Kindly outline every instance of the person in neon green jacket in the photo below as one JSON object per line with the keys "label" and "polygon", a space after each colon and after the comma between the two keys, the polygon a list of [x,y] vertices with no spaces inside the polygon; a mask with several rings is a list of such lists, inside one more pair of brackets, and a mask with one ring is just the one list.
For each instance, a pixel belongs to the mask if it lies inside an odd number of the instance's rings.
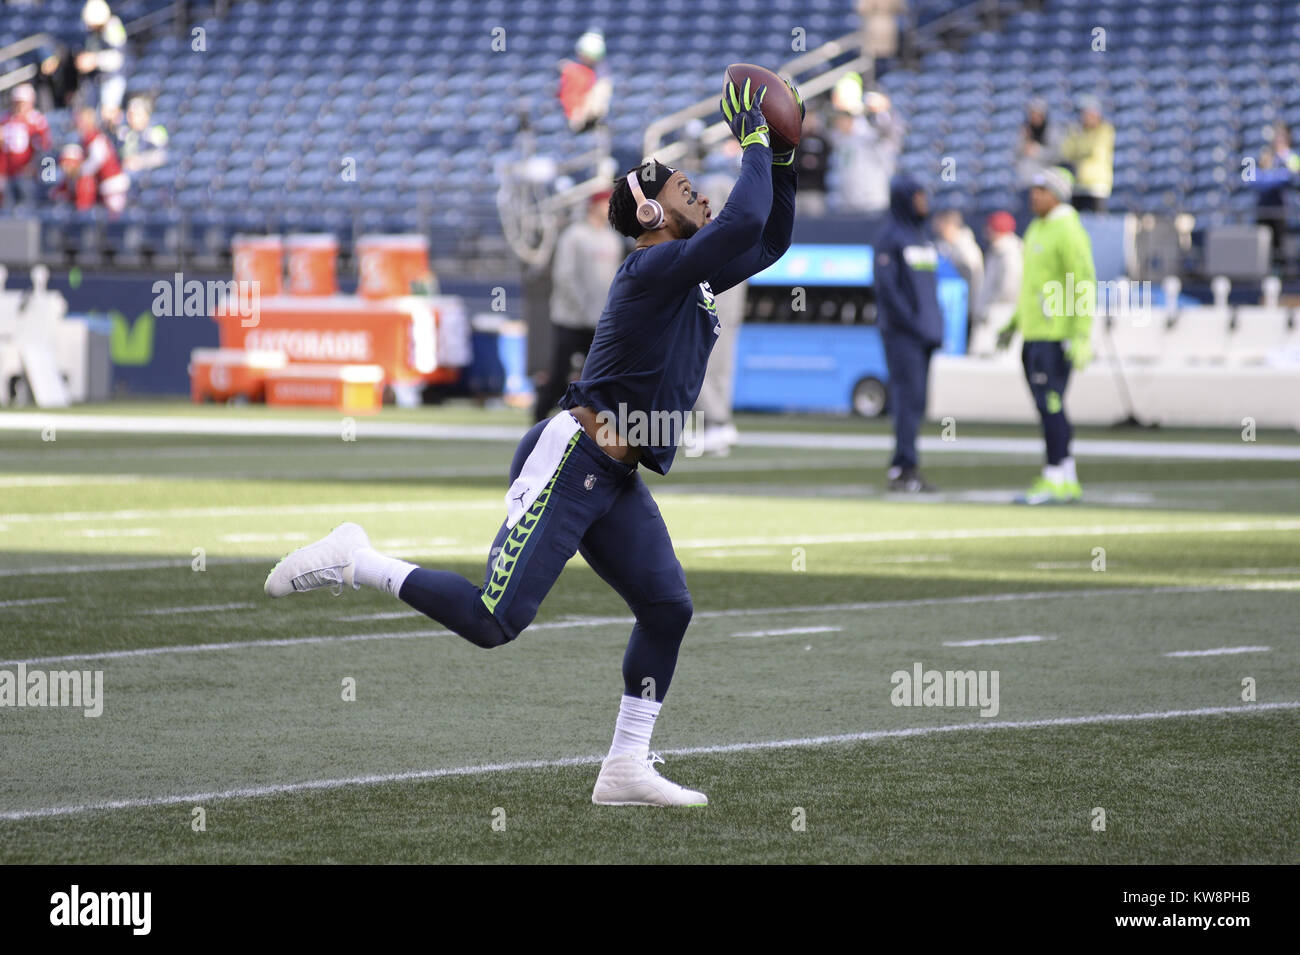
{"label": "person in neon green jacket", "polygon": [[1055,166],[1036,175],[1029,195],[1035,217],[1025,233],[1023,278],[1016,311],[999,336],[999,347],[1007,347],[1016,331],[1023,337],[1022,361],[1027,380],[1041,418],[1046,448],[1046,464],[1040,476],[1016,502],[1028,504],[1068,503],[1080,500],[1083,494],[1070,448],[1072,429],[1064,409],[1063,397],[1071,371],[1082,371],[1091,360],[1091,330],[1096,297],[1096,279],[1090,240],[1070,202],[1072,183],[1069,171]]}

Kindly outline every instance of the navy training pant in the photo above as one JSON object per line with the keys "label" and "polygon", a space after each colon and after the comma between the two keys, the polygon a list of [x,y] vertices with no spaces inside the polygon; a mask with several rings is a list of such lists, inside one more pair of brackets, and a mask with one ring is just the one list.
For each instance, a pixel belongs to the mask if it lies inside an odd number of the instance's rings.
{"label": "navy training pant", "polygon": [[[403,601],[477,645],[488,649],[512,641],[532,622],[544,598],[576,552],[626,601],[636,620],[623,659],[624,694],[663,699],[672,680],[679,648],[694,610],[681,564],[676,557],[662,515],[635,467],[612,460],[584,431],[576,432],[549,484],[513,529],[503,523],[492,545],[483,586],[479,587],[456,573],[418,568],[409,575],[398,594]],[[511,465],[510,481],[517,479],[547,422],[535,424],[519,443]]]}
{"label": "navy training pant", "polygon": [[905,470],[916,470],[918,466],[917,437],[925,415],[928,393],[928,379],[931,357],[936,347],[904,332],[881,330],[889,376],[889,395],[895,434],[895,449],[890,465]]}

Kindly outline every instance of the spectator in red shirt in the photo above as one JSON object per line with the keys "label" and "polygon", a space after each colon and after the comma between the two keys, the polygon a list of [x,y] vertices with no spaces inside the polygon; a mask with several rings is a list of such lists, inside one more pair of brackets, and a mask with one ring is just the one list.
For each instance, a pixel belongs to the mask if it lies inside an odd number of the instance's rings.
{"label": "spectator in red shirt", "polygon": [[51,148],[52,144],[49,125],[44,116],[35,107],[35,90],[30,84],[21,84],[13,90],[11,110],[0,119],[0,198],[6,205],[35,199],[37,194],[37,154]]}
{"label": "spectator in red shirt", "polygon": [[81,175],[85,154],[81,146],[74,143],[65,145],[60,152],[59,161],[60,179],[50,192],[50,200],[57,202],[65,202],[73,204],[78,210],[85,210],[95,206],[97,195],[97,184],[93,176],[85,176]]}
{"label": "spectator in red shirt", "polygon": [[576,45],[577,60],[562,62],[561,76],[558,94],[570,127],[575,132],[583,132],[596,126],[604,119],[609,107],[612,85],[608,78],[599,77],[596,68],[605,55],[605,40],[600,32],[592,30],[582,35]]}
{"label": "spectator in red shirt", "polygon": [[80,175],[95,181],[97,199],[114,215],[119,214],[125,209],[129,184],[129,178],[122,168],[115,148],[109,136],[101,129],[94,108],[84,107],[76,113],[76,124],[85,158],[80,169]]}

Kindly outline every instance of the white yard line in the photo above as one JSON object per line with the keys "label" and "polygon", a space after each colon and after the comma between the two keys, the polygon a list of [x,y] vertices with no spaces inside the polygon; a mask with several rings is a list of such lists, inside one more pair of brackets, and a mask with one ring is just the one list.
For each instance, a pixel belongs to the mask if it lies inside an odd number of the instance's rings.
{"label": "white yard line", "polygon": [[35,605],[41,605],[64,602],[66,598],[62,597],[47,597],[43,598],[31,598],[0,601],[0,609],[13,607]]}
{"label": "white yard line", "polygon": [[[604,759],[602,755],[580,755],[566,757],[354,776],[242,787],[220,790],[130,798],[80,804],[0,811],[0,821],[18,821],[74,815],[99,811],[207,803],[224,799],[251,798],[302,792],[335,790],[350,787],[460,777],[477,777],[496,773],[597,765]],[[707,755],[811,747],[882,740],[915,738],[954,732],[1006,730],[1026,730],[1219,715],[1244,715],[1300,709],[1300,701],[1132,713],[1104,714],[1017,721],[991,721],[771,740],[718,744],[660,751],[673,756]]]}
{"label": "white yard line", "polygon": [[93,539],[124,537],[153,537],[160,536],[162,532],[155,528],[139,528],[119,527],[117,528],[89,528],[71,529],[64,532],[67,536],[81,537]]}
{"label": "white yard line", "polygon": [[159,608],[137,611],[137,615],[156,615],[160,616],[177,614],[216,612],[251,609],[259,605],[252,603],[229,603],[225,604],[164,608]]}
{"label": "white yard line", "polygon": [[[774,607],[738,608],[723,610],[696,610],[692,617],[696,620],[759,616],[804,615],[824,613],[861,612],[889,609],[1062,599],[1228,592],[1239,591],[1244,588],[1228,586],[1170,586],[1036,591],[895,600]],[[386,640],[404,640],[452,635],[450,631],[440,628],[407,631],[277,638],[202,644],[188,644],[22,659],[0,660],[0,666],[41,664],[80,660],[98,660],[277,647],[286,647]],[[594,626],[632,625],[632,616],[588,617],[572,617],[532,624],[527,631],[558,630]],[[424,620],[419,613],[402,611],[373,615],[359,615],[353,619],[396,619],[393,613]]]}
{"label": "white yard line", "polygon": [[942,645],[948,647],[969,647],[1043,642],[1056,640],[1056,636],[1026,635],[1000,638],[975,639],[960,641],[946,641]]}
{"label": "white yard line", "polygon": [[[0,578],[44,575],[61,576],[72,574],[91,573],[110,571],[128,571],[186,567],[190,566],[191,557],[180,558],[127,561],[116,561],[76,565],[49,565],[19,568],[10,568],[0,569]],[[206,561],[208,566],[246,563],[273,563],[274,558],[255,557],[257,558],[210,558]]]}
{"label": "white yard line", "polygon": [[1174,651],[1163,654],[1164,656],[1177,658],[1198,657],[1263,652],[1269,652],[1272,647],[1264,646],[1240,646],[1236,647],[1224,647],[1204,650]]}
{"label": "white yard line", "polygon": [[902,564],[938,562],[951,562],[953,559],[951,555],[898,555],[900,556],[872,558],[865,562],[873,564],[891,564],[895,563]]}
{"label": "white yard line", "polygon": [[732,633],[732,637],[746,637],[751,638],[775,636],[810,634],[834,632],[842,632],[843,628],[839,627],[800,627],[792,628]]}
{"label": "white yard line", "polygon": [[29,512],[0,515],[4,523],[40,523],[48,521],[73,522],[87,521],[219,518],[274,515],[363,514],[480,510],[499,508],[505,514],[504,494],[500,500],[380,502],[341,502],[334,504],[296,505],[292,504],[148,509],[129,509],[109,511],[73,511],[42,513]]}
{"label": "white yard line", "polygon": [[701,550],[694,556],[705,558],[732,559],[740,557],[771,556],[782,552],[769,548],[743,548],[725,549]]}

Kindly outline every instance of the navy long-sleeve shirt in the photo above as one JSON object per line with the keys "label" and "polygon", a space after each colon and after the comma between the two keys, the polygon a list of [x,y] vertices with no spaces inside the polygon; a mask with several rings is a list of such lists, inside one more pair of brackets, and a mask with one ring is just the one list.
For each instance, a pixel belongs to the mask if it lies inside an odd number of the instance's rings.
{"label": "navy long-sleeve shirt", "polygon": [[620,432],[631,444],[642,447],[641,463],[660,475],[669,472],[683,426],[698,397],[719,324],[712,296],[748,279],[780,258],[789,247],[794,219],[796,175],[791,167],[772,167],[770,148],[755,144],[744,151],[741,173],[721,213],[689,239],[670,241],[632,251],[615,276],[580,380],[571,384],[560,404],[564,409],[585,406],[614,415]]}

